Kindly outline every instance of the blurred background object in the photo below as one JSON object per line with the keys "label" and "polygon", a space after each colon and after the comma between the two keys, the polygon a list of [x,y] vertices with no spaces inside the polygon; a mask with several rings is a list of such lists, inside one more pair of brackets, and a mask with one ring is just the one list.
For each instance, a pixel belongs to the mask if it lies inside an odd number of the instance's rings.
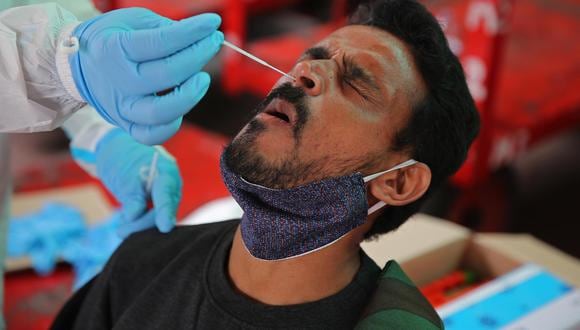
{"label": "blurred background object", "polygon": [[[442,23],[453,51],[461,58],[473,96],[479,108],[483,124],[480,135],[461,171],[431,198],[422,211],[463,225],[476,231],[527,232],[580,259],[580,208],[580,152],[580,45],[577,34],[580,30],[580,2],[573,0],[424,0]],[[225,48],[207,68],[212,75],[212,86],[204,99],[187,117],[187,124],[165,147],[177,157],[184,180],[184,193],[178,216],[182,218],[206,202],[228,195],[219,177],[218,162],[222,147],[252,116],[253,109],[269,90],[279,75]],[[222,28],[228,40],[283,70],[289,70],[303,50],[346,22],[345,14],[352,1],[256,0],[94,0],[95,7],[103,11],[142,5],[175,20],[210,10],[223,16]],[[16,193],[39,191],[88,183],[100,185],[75,165],[68,153],[67,140],[61,131],[29,135],[10,135],[12,181]],[[52,276],[40,279],[32,285],[24,285],[36,277],[27,271],[8,274],[5,309],[9,327],[17,323],[20,329],[45,328],[58,308],[47,308],[46,301],[63,302],[70,292],[72,278],[68,266],[60,265]],[[112,206],[116,206],[114,199],[102,189]]]}

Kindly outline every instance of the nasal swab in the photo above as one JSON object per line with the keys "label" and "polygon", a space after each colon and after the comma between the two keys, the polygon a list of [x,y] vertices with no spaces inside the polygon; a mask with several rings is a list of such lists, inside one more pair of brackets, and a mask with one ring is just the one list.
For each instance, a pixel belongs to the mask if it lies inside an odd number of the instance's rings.
{"label": "nasal swab", "polygon": [[255,56],[236,46],[225,40],[224,39],[223,44],[224,45],[241,54],[267,67],[293,80],[297,80],[294,77],[273,66],[261,59]]}

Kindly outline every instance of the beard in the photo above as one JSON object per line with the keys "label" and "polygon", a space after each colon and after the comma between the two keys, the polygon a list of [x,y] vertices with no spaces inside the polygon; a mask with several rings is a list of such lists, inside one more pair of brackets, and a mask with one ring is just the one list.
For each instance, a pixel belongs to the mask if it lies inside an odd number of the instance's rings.
{"label": "beard", "polygon": [[308,179],[319,173],[323,162],[304,162],[299,159],[298,154],[302,133],[307,123],[311,113],[306,102],[306,95],[301,88],[293,86],[289,83],[285,83],[274,89],[270,93],[255,110],[256,115],[261,113],[274,99],[278,98],[291,104],[295,108],[297,117],[293,130],[294,148],[284,160],[275,163],[267,161],[256,148],[256,139],[266,128],[263,123],[254,118],[247,125],[244,131],[233,140],[224,150],[224,158],[229,168],[235,173],[250,182],[274,189],[288,189],[304,183]]}
{"label": "beard", "polygon": [[371,172],[377,168],[384,158],[384,151],[380,150],[345,159],[340,159],[322,156],[314,161],[305,161],[299,157],[299,148],[301,144],[302,133],[310,117],[311,112],[305,100],[306,96],[303,90],[286,83],[274,89],[258,106],[255,111],[256,114],[262,113],[272,100],[278,98],[287,102],[294,106],[297,116],[296,122],[293,131],[294,147],[282,160],[270,161],[263,157],[257,148],[256,143],[257,138],[267,128],[264,124],[254,118],[247,124],[245,128],[225,149],[223,153],[224,159],[229,169],[249,182],[273,189],[288,189],[329,177],[336,177],[357,171],[364,172]]}

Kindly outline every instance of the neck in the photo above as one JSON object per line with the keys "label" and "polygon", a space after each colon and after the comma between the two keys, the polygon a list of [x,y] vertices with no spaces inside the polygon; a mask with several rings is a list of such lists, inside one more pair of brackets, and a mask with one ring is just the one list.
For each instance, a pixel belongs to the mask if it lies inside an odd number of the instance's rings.
{"label": "neck", "polygon": [[337,293],[351,282],[360,268],[360,238],[354,230],[333,244],[315,252],[291,259],[276,261],[268,261],[257,259],[250,254],[244,245],[239,226],[234,236],[228,264],[228,272],[233,285],[243,294],[253,299],[268,305],[286,305],[306,303],[319,300]]}

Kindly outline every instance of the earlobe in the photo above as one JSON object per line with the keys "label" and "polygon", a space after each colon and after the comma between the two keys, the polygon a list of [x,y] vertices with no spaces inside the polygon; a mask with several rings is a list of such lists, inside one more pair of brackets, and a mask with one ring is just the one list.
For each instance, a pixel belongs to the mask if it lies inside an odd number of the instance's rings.
{"label": "earlobe", "polygon": [[376,198],[383,201],[388,205],[399,206],[408,204],[417,200],[423,196],[429,187],[431,180],[431,172],[428,166],[422,163],[418,163],[407,168],[387,173],[370,182],[369,185],[370,193]]}

